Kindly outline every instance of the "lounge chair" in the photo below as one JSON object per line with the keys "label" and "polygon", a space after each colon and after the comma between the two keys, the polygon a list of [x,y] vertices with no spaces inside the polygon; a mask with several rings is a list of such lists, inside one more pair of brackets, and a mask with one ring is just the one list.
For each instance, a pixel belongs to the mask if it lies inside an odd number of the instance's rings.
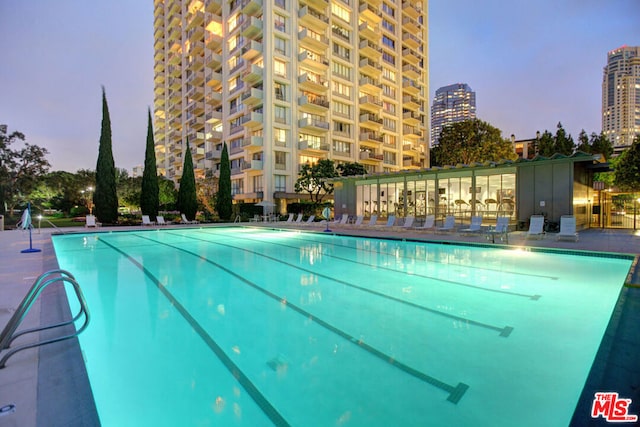
{"label": "lounge chair", "polygon": [[256,214],[254,214],[253,218],[251,218],[250,217],[249,222],[256,222],[256,223],[261,221],[262,219],[260,215]]}
{"label": "lounge chair", "polygon": [[346,224],[344,225],[358,227],[362,226],[364,218],[364,216],[362,215],[358,215],[354,223],[352,224]]}
{"label": "lounge chair", "polygon": [[435,225],[435,215],[427,215],[425,219],[425,221],[422,226],[415,227],[415,230],[420,231],[425,231],[430,230],[434,231]]}
{"label": "lounge chair", "polygon": [[415,218],[413,215],[408,215],[410,216],[405,217],[403,224],[399,226],[395,226],[394,228],[402,231],[412,229]]}
{"label": "lounge chair", "polygon": [[544,227],[544,221],[545,219],[543,215],[532,215],[530,218],[530,222],[529,229],[526,235],[526,238],[543,238],[545,234]]}
{"label": "lounge chair", "polygon": [[396,220],[396,216],[394,215],[389,215],[387,219],[387,221],[385,225],[377,225],[373,228],[384,229],[392,229],[392,228],[394,225]]}
{"label": "lounge chair", "polygon": [[344,213],[340,219],[336,219],[332,222],[329,224],[334,225],[343,225],[347,224],[349,218],[349,214],[345,213]]}
{"label": "lounge chair", "polygon": [[467,228],[461,229],[458,231],[462,234],[467,234],[478,233],[482,231],[482,223],[483,217],[481,216],[472,216],[471,219],[471,223],[469,227]]}
{"label": "lounge chair", "polygon": [[305,225],[305,226],[314,224],[315,219],[315,215],[310,215],[306,221],[305,222],[301,222],[301,225]]}
{"label": "lounge chair", "polygon": [[97,227],[101,224],[97,222],[96,221],[96,217],[93,215],[86,215],[86,218],[85,227],[89,228],[90,227]]}
{"label": "lounge chair", "polygon": [[194,219],[195,220],[189,220],[187,219],[185,214],[183,213],[181,213],[181,223],[184,224],[199,224],[199,221]]}
{"label": "lounge chair", "polygon": [[288,223],[292,223],[294,219],[294,213],[289,213],[287,220],[284,222]]}
{"label": "lounge chair", "polygon": [[165,221],[164,217],[162,216],[157,216],[156,219],[156,223],[159,225],[168,225],[172,223],[171,221]]}
{"label": "lounge chair", "polygon": [[493,243],[495,243],[495,238],[498,234],[502,240],[508,243],[508,237],[509,217],[502,216],[497,218],[496,224],[494,228],[489,228],[486,233],[487,233],[487,239],[490,237]]}
{"label": "lounge chair", "polygon": [[442,227],[438,227],[436,228],[436,232],[450,232],[454,230],[455,224],[455,217],[452,215],[447,215],[445,219],[445,221]]}
{"label": "lounge chair", "polygon": [[363,227],[371,228],[376,226],[377,222],[377,218],[378,218],[376,214],[375,214],[370,217],[369,222]]}
{"label": "lounge chair", "polygon": [[295,223],[302,223],[303,214],[301,213],[299,213],[295,221]]}
{"label": "lounge chair", "polygon": [[155,222],[150,220],[150,219],[149,215],[142,215],[142,225],[148,226],[146,225],[152,226],[150,225],[155,225]]}
{"label": "lounge chair", "polygon": [[557,240],[564,239],[571,239],[577,242],[578,240],[578,234],[576,231],[576,218],[572,215],[563,215],[560,219],[560,230],[557,236]]}

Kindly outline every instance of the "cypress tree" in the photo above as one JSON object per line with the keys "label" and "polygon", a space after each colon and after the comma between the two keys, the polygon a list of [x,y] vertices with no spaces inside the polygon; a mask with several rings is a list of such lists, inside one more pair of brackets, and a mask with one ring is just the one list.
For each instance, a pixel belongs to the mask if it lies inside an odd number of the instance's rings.
{"label": "cypress tree", "polygon": [[224,143],[221,155],[220,173],[219,180],[219,187],[215,202],[215,207],[220,218],[225,221],[230,221],[232,214],[232,205],[231,182],[231,172],[228,151],[226,143]]}
{"label": "cypress tree", "polygon": [[102,117],[101,132],[99,146],[99,151],[96,169],[96,182],[95,191],[93,197],[94,207],[93,212],[99,221],[103,223],[112,224],[117,222],[118,210],[118,200],[116,186],[116,173],[112,151],[112,140],[110,119],[104,86],[102,88]]}
{"label": "cypress tree", "polygon": [[140,205],[142,214],[150,216],[154,221],[157,216],[159,208],[159,188],[156,163],[155,150],[151,113],[149,108],[148,115],[148,128],[146,144],[144,170],[142,180],[142,186],[140,200]]}
{"label": "cypress tree", "polygon": [[186,216],[188,220],[194,220],[197,212],[197,200],[195,180],[193,166],[192,155],[189,146],[189,142],[187,137],[184,157],[183,173],[180,182],[178,197],[178,209]]}

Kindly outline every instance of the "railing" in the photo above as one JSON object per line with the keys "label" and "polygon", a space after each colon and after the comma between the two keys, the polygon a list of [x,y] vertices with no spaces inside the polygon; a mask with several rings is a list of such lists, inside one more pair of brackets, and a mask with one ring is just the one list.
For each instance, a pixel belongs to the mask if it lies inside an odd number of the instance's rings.
{"label": "railing", "polygon": [[[0,360],[0,369],[4,368],[7,361],[12,355],[22,350],[70,339],[78,335],[85,330],[89,323],[90,317],[86,302],[79,285],[72,274],[64,270],[51,270],[39,276],[9,321],[0,335],[0,355],[4,350],[9,349],[6,353]],[[72,285],[80,305],[79,312],[71,320],[51,325],[28,329],[16,333],[16,331],[43,290],[48,286],[59,282],[65,282]],[[21,345],[10,349],[12,342],[17,338],[23,335],[73,324],[84,316],[84,322],[81,327],[74,332],[54,338],[46,339],[33,343]],[[58,277],[50,277],[55,275]]]}

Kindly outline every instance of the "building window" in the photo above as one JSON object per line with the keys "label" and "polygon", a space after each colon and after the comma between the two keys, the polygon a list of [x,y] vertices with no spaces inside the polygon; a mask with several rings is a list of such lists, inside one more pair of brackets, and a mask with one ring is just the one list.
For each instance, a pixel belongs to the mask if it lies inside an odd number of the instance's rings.
{"label": "building window", "polygon": [[387,63],[393,65],[395,65],[395,56],[387,52],[383,52],[382,60],[386,62]]}
{"label": "building window", "polygon": [[396,164],[396,154],[392,152],[384,151],[383,154],[383,162],[387,164]]}
{"label": "building window", "polygon": [[350,11],[346,8],[332,1],[331,6],[332,14],[337,17],[348,23],[350,23]]}
{"label": "building window", "polygon": [[334,42],[333,45],[333,53],[338,56],[346,60],[350,60],[350,49],[346,47]]}
{"label": "building window", "polygon": [[395,33],[395,25],[391,22],[386,19],[383,19],[382,24],[383,28],[384,28],[390,32]]}
{"label": "building window", "polygon": [[287,190],[286,183],[287,179],[287,175],[274,175],[274,190],[277,191],[282,192],[286,192]]}
{"label": "building window", "polygon": [[386,14],[392,17],[395,17],[395,9],[386,3],[383,3],[382,7],[382,11]]}
{"label": "building window", "polygon": [[283,16],[275,13],[274,18],[274,28],[279,31],[284,32],[286,32],[286,17]]}
{"label": "building window", "polygon": [[275,97],[277,100],[286,101],[286,85],[282,83],[278,82],[274,82],[274,93]]}
{"label": "building window", "polygon": [[230,33],[242,23],[243,19],[243,15],[241,14],[233,14],[228,20],[228,32]]}
{"label": "building window", "polygon": [[393,98],[395,98],[396,94],[396,92],[395,88],[385,84],[382,84],[382,90],[384,95]]}
{"label": "building window", "polygon": [[274,73],[278,76],[287,78],[287,66],[286,62],[276,59],[274,61]]}
{"label": "building window", "polygon": [[333,112],[339,115],[349,118],[351,117],[351,106],[345,103],[343,103],[338,101],[334,101],[332,102],[333,108]]}
{"label": "building window", "polygon": [[263,191],[263,175],[253,176],[253,191],[255,192],[259,192]]}
{"label": "building window", "polygon": [[[231,189],[232,195],[241,194],[243,194],[244,190],[243,189],[243,179],[234,179],[232,180],[231,181]],[[233,165],[232,168],[233,170]]]}
{"label": "building window", "polygon": [[351,67],[341,63],[333,61],[332,64],[332,70],[334,75],[338,76],[347,80],[351,80],[352,71]]}
{"label": "building window", "polygon": [[349,155],[350,157],[351,153],[351,148],[352,144],[348,142],[344,141],[337,140],[333,140],[333,150],[335,154]]}
{"label": "building window", "polygon": [[395,119],[387,118],[383,118],[383,127],[387,130],[395,131],[396,129],[396,121]]}
{"label": "building window", "polygon": [[332,28],[332,33],[338,37],[348,42],[350,41],[351,37],[351,31],[339,25],[333,23]]}
{"label": "building window", "polygon": [[284,152],[276,151],[274,152],[275,160],[275,169],[280,170],[286,170],[287,168],[286,163],[287,165],[286,158],[286,153]]}
{"label": "building window", "polygon": [[337,81],[332,81],[332,91],[336,94],[346,98],[351,99],[351,87]]}
{"label": "building window", "polygon": [[276,146],[285,147],[287,147],[287,140],[288,140],[287,136],[287,132],[285,129],[275,128],[274,131],[274,142]]}
{"label": "building window", "polygon": [[287,116],[288,115],[286,107],[279,106],[275,106],[274,109],[274,120],[278,123],[286,124],[288,123]]}
{"label": "building window", "polygon": [[396,82],[396,72],[388,68],[384,67],[382,69],[382,76],[386,79],[393,82]]}
{"label": "building window", "polygon": [[351,137],[351,125],[348,123],[333,120],[333,131],[344,136]]}
{"label": "building window", "polygon": [[393,103],[385,101],[383,101],[383,110],[388,113],[391,114],[395,114],[396,109],[396,105]]}
{"label": "building window", "polygon": [[287,42],[286,40],[279,37],[275,37],[274,40],[274,47],[275,51],[283,55],[287,55]]}
{"label": "building window", "polygon": [[395,41],[385,35],[383,35],[382,40],[383,45],[384,45],[392,49],[395,49]]}

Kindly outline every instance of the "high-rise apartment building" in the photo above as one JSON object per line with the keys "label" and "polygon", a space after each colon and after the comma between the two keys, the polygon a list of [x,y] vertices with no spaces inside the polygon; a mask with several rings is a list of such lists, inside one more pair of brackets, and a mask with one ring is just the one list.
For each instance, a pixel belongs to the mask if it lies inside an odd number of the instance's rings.
{"label": "high-rise apartment building", "polygon": [[640,47],[630,47],[624,46],[607,53],[607,64],[604,68],[602,88],[602,131],[614,145],[614,153],[618,154],[631,145],[635,136],[640,134]]}
{"label": "high-rise apartment building", "polygon": [[263,200],[275,201],[281,209],[288,199],[300,199],[294,188],[300,165],[329,158],[336,162],[361,162],[371,173],[420,168],[428,164],[428,67],[427,0],[154,0],[155,76],[155,139],[158,172],[178,182],[182,174],[183,156],[187,138],[193,155],[196,177],[214,177],[218,174],[222,143],[226,142],[229,149],[234,199],[252,202]]}
{"label": "high-rise apartment building", "polygon": [[442,129],[448,124],[476,118],[476,96],[468,84],[458,83],[442,87],[436,90],[435,95],[431,109],[431,146],[436,145]]}

